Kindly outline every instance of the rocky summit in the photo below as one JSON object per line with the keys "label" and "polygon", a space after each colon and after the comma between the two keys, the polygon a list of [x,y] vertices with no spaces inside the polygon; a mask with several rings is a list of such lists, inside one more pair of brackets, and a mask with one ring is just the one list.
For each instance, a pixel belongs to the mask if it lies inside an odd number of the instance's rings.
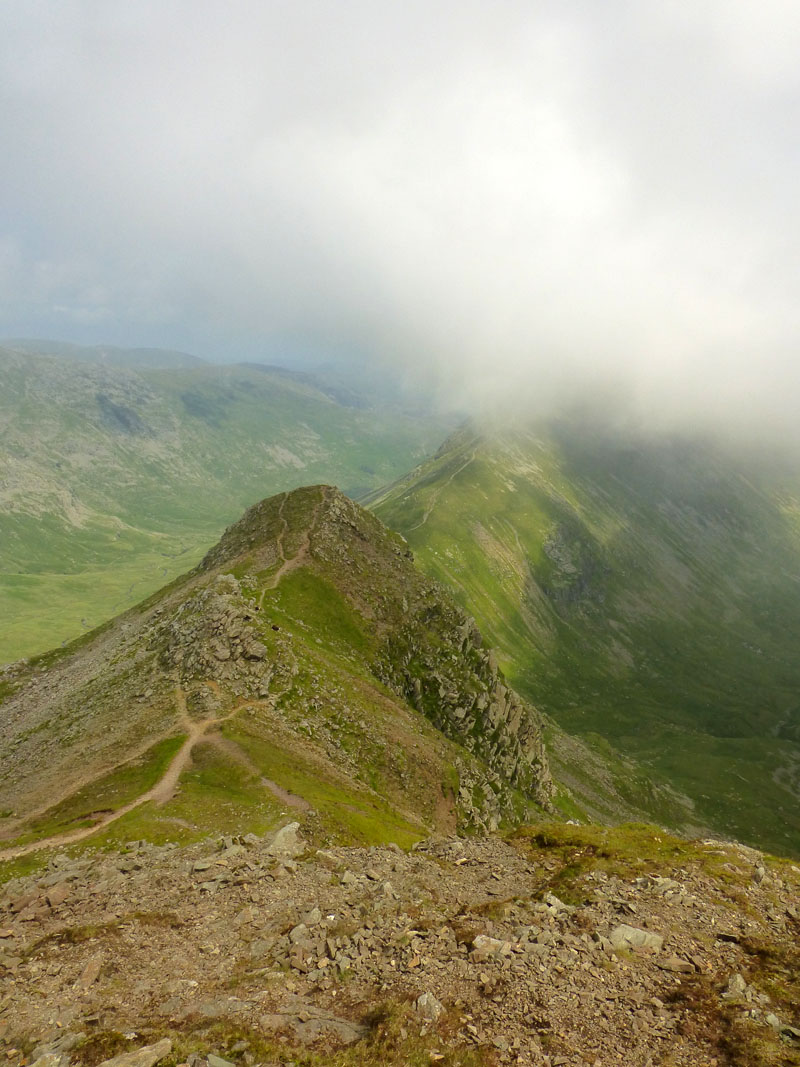
{"label": "rocky summit", "polygon": [[759,1065],[800,1063],[798,867],[768,859],[751,849],[710,840],[691,844],[640,828],[606,830],[549,824],[503,836],[435,836],[411,848],[318,846],[296,819],[266,835],[229,836],[184,847],[133,842],[121,849],[76,854],[55,853],[36,874],[10,879],[0,895],[0,964],[4,973],[0,1027],[6,1062],[51,1067],[107,1063],[119,1067],[188,1064],[193,1067],[403,1064],[488,1065]]}

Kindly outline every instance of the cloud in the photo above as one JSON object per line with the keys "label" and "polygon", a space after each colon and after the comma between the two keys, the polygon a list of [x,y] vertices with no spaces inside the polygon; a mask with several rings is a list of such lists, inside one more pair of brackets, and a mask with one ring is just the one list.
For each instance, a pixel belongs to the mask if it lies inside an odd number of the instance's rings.
{"label": "cloud", "polygon": [[215,2],[11,1],[0,15],[0,111],[4,148],[0,166],[0,320],[22,333],[96,329],[96,339],[170,344],[251,353],[287,347],[357,352],[425,371],[464,401],[522,389],[553,398],[584,383],[617,381],[648,410],[743,418],[754,412],[789,426],[800,397],[797,370],[799,253],[796,137],[800,96],[800,13],[795,5],[772,0],[755,7],[745,0],[683,2],[448,3]]}

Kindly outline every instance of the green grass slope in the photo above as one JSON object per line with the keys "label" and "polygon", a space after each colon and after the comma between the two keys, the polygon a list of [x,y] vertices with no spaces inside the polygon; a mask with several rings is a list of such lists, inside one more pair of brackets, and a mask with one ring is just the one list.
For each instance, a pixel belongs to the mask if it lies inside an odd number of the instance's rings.
{"label": "green grass slope", "polygon": [[[800,477],[790,468],[777,475],[767,461],[735,459],[707,443],[636,438],[566,420],[546,427],[511,427],[503,432],[462,429],[433,458],[373,501],[380,518],[406,535],[422,566],[453,589],[501,654],[501,662],[514,685],[594,754],[582,770],[576,743],[553,731],[553,768],[588,805],[613,791],[660,822],[686,828],[706,827],[783,852],[800,853]],[[670,789],[691,799],[689,808]]]}
{"label": "green grass slope", "polygon": [[[197,562],[222,529],[254,501],[304,482],[329,481],[356,495],[395,477],[436,447],[445,433],[443,420],[345,405],[300,376],[257,366],[212,366],[200,362],[164,368],[149,366],[159,354],[127,354],[138,366],[67,358],[71,353],[40,357],[27,350],[0,349],[0,615],[7,622],[0,633],[0,663],[35,653],[86,630],[142,598]],[[165,353],[164,363],[179,362],[175,353]]]}

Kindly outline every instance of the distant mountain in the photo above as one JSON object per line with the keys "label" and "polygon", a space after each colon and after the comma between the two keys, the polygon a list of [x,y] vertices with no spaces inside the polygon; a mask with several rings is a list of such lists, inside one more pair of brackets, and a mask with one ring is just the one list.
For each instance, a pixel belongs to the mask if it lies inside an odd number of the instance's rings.
{"label": "distant mountain", "polygon": [[47,356],[75,361],[136,369],[172,369],[197,367],[206,364],[205,360],[187,353],[157,348],[126,348],[106,345],[84,346],[56,340],[20,339],[0,340],[0,348],[16,353],[35,356]]}
{"label": "distant mountain", "polygon": [[413,841],[437,828],[497,827],[502,817],[517,820],[549,808],[551,786],[538,715],[508,687],[473,623],[440,588],[416,570],[404,541],[334,488],[319,485],[270,498],[247,511],[197,567],[143,603],[70,646],[0,673],[0,831],[6,843],[0,858],[52,836],[62,845],[100,831],[105,839],[197,837],[234,826],[262,830],[287,806],[314,810],[324,831],[346,842]]}
{"label": "distant mountain", "polygon": [[[432,416],[438,409],[431,392],[418,383],[412,383],[391,367],[361,359],[324,362],[301,368],[284,367],[271,361],[237,361],[238,365],[280,377],[313,388],[342,406],[377,410],[422,417]],[[158,369],[188,369],[211,365],[231,367],[230,361],[219,364],[185,352],[158,348],[130,348],[108,345],[87,346],[56,340],[22,339],[0,340],[0,350],[31,356],[47,356],[75,361],[137,370]]]}
{"label": "distant mountain", "polygon": [[[42,355],[0,348],[0,614],[6,622],[0,633],[0,662],[35,652],[82,632],[141,598],[197,561],[223,528],[255,500],[305,481],[332,481],[354,497],[392,479],[435,449],[449,428],[448,420],[433,416],[415,417],[380,408],[347,406],[309,382],[282,370],[242,365],[214,366],[190,359],[192,365],[160,368],[124,365],[130,354],[115,362]],[[168,363],[172,354],[160,353],[157,359]]]}
{"label": "distant mountain", "polygon": [[603,796],[614,793],[661,823],[685,829],[705,827],[784,852],[800,852],[800,470],[764,456],[735,457],[705,441],[650,438],[571,419],[534,427],[509,425],[503,430],[470,426],[451,437],[438,454],[372,501],[378,516],[405,535],[425,570],[448,585],[497,649],[511,683],[574,738],[554,731],[552,753],[556,777],[570,785],[578,810],[613,815]]}

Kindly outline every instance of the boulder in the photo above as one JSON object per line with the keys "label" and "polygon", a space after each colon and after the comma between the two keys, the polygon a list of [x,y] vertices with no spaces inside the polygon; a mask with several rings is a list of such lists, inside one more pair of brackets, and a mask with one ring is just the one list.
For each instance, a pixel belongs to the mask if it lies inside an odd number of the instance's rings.
{"label": "boulder", "polygon": [[426,992],[419,996],[415,1003],[415,1009],[427,1022],[434,1022],[443,1014],[445,1009],[441,1003],[433,994]]}
{"label": "boulder", "polygon": [[638,949],[656,953],[662,949],[663,939],[660,935],[624,924],[620,924],[609,933],[609,940],[615,949],[623,948]]}
{"label": "boulder", "polygon": [[171,1039],[165,1038],[152,1045],[144,1046],[137,1050],[119,1055],[103,1062],[99,1067],[152,1067],[170,1053],[172,1049]]}
{"label": "boulder", "polygon": [[506,955],[510,952],[511,946],[509,942],[490,937],[482,934],[478,934],[473,938],[472,945],[473,950],[472,955],[473,962],[480,962],[488,958],[502,955]]}
{"label": "boulder", "polygon": [[268,855],[278,859],[291,859],[303,853],[307,846],[305,841],[299,833],[300,826],[299,822],[292,822],[281,828],[275,835],[265,850]]}

